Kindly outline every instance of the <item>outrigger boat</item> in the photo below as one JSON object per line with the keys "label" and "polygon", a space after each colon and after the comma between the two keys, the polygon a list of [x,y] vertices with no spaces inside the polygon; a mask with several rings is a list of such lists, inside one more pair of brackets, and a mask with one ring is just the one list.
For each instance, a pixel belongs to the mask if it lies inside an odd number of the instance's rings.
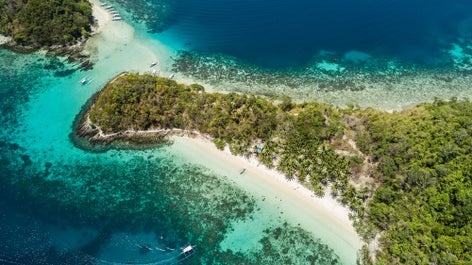
{"label": "outrigger boat", "polygon": [[246,168],[244,168],[240,170],[240,175],[244,174],[246,172]]}
{"label": "outrigger boat", "polygon": [[179,255],[179,259],[178,257],[179,262],[186,259],[190,257],[194,254],[194,246],[190,245],[187,246],[183,248],[181,253]]}
{"label": "outrigger boat", "polygon": [[85,85],[88,81],[86,77],[85,77],[81,79],[80,83],[83,85]]}

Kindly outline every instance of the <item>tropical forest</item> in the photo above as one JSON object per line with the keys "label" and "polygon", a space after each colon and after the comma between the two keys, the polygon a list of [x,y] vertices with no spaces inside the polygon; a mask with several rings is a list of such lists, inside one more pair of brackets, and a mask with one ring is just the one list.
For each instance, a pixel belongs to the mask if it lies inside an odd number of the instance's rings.
{"label": "tropical forest", "polygon": [[93,22],[91,2],[84,0],[0,0],[0,34],[11,37],[15,43],[17,45],[34,49],[56,45],[69,45],[74,44],[90,35]]}
{"label": "tropical forest", "polygon": [[289,97],[269,98],[233,93],[208,93],[200,84],[184,85],[171,80],[150,75],[124,74],[112,81],[98,94],[86,115],[90,127],[97,128],[105,135],[123,133],[127,131],[179,129],[196,132],[211,138],[216,146],[221,149],[227,147],[234,155],[255,156],[262,163],[283,173],[289,178],[295,178],[313,191],[316,196],[333,196],[341,203],[350,207],[356,228],[366,243],[375,244],[375,249],[364,248],[365,264],[470,264],[472,256],[472,104],[469,100],[453,98],[447,100],[439,99],[399,111],[388,112],[369,108],[362,109],[353,105],[343,108],[315,102],[293,102]]}

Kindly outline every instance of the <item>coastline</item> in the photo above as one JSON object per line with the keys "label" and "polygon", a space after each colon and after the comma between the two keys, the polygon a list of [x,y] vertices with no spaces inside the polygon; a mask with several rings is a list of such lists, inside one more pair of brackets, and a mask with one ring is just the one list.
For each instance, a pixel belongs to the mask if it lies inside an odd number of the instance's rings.
{"label": "coastline", "polygon": [[[348,207],[342,205],[327,194],[323,197],[316,197],[313,192],[301,184],[296,180],[288,180],[285,175],[273,169],[271,169],[262,164],[254,157],[247,158],[242,156],[232,155],[228,147],[223,150],[218,150],[211,139],[195,133],[186,133],[174,134],[170,137],[176,147],[181,147],[191,145],[205,153],[209,156],[216,157],[221,162],[237,169],[246,168],[245,176],[260,175],[264,182],[270,185],[275,186],[282,184],[284,189],[291,194],[294,191],[301,194],[306,201],[320,206],[319,210],[330,213],[330,218],[335,222],[341,224],[347,229],[353,228],[352,222],[349,218],[350,210]],[[197,157],[187,151],[184,155],[190,155],[194,158],[195,162],[203,162],[205,157]],[[229,174],[227,168],[222,168],[218,167],[210,168],[212,170],[219,171],[225,175]],[[207,167],[209,163],[204,163]],[[180,149],[177,151],[185,151]]]}
{"label": "coastline", "polygon": [[[147,39],[129,23],[125,20],[117,21],[112,21],[112,14],[100,4],[103,4],[97,0],[89,0],[92,4],[93,15],[96,21],[92,36],[87,41],[83,51],[89,56],[90,60],[99,68],[112,66],[115,71],[112,78],[122,72],[129,72],[150,73],[154,70],[158,70],[157,74],[161,76],[167,76],[171,73],[166,68],[169,63],[172,53],[168,48],[158,41]],[[154,68],[150,68],[150,65],[155,62],[159,64]]]}
{"label": "coastline", "polygon": [[[39,169],[54,173],[46,176],[57,177],[73,185],[76,178],[67,179],[70,174],[60,174],[67,171],[74,172],[71,176],[100,176],[95,168],[127,165],[128,154],[139,157],[143,161],[147,162],[157,154],[167,156],[167,152],[176,157],[184,163],[193,162],[204,166],[211,171],[216,172],[224,182],[232,183],[246,190],[256,198],[267,197],[265,203],[256,205],[262,208],[267,204],[275,211],[279,209],[284,221],[302,226],[336,247],[335,251],[350,261],[350,256],[358,242],[363,243],[352,231],[352,224],[348,217],[350,210],[342,206],[329,196],[329,190],[324,198],[312,197],[312,192],[299,184],[296,180],[288,181],[282,174],[258,164],[256,160],[232,155],[227,149],[223,151],[216,149],[212,140],[202,135],[194,135],[192,131],[172,130],[127,131],[120,134],[134,140],[149,137],[157,138],[157,134],[161,133],[174,141],[174,145],[138,151],[111,150],[102,154],[94,154],[91,149],[80,150],[72,146],[67,136],[72,134],[70,124],[81,108],[85,113],[88,109],[83,104],[89,99],[91,94],[101,90],[107,81],[124,69],[140,69],[135,71],[149,71],[149,57],[142,56],[150,53],[161,56],[157,47],[151,47],[138,28],[133,28],[126,22],[113,22],[105,20],[90,39],[95,44],[90,46],[95,51],[97,67],[88,71],[77,71],[65,77],[57,78],[48,75],[55,71],[45,70],[39,71],[34,61],[25,56],[28,60],[14,60],[14,65],[20,74],[11,75],[9,71],[5,71],[5,77],[13,86],[13,81],[22,80],[17,87],[28,87],[32,84],[29,95],[35,99],[23,109],[23,105],[17,104],[19,110],[26,114],[18,116],[22,126],[7,127],[8,139],[12,138],[12,147],[19,146],[24,147],[24,153],[29,155]],[[372,91],[372,99],[385,92],[387,104],[395,104],[396,99],[393,94],[406,100],[412,99],[401,90],[377,91],[375,86],[365,91]],[[435,84],[419,79],[415,81],[424,93],[435,88]],[[340,100],[351,98],[351,93],[360,97],[360,92],[350,91],[334,91]],[[78,170],[90,160],[92,164],[87,174]],[[452,86],[446,92],[455,90],[456,79],[448,80],[443,82]],[[381,247],[379,240],[381,234],[377,234],[370,246]],[[34,76],[39,76],[39,82],[31,82],[22,76]],[[118,32],[120,28],[135,30],[137,35],[128,35],[128,31]],[[82,85],[79,81],[85,76],[92,84]],[[457,73],[465,76],[459,80],[466,80],[470,78],[466,73]],[[163,67],[162,61],[170,57],[159,58],[159,67]],[[186,77],[182,74],[176,73],[177,80]],[[375,249],[370,248],[371,257],[375,258]],[[258,228],[248,226],[249,233]],[[132,51],[139,59],[128,56]],[[351,248],[345,254],[343,246]],[[100,134],[111,139],[114,135]],[[68,67],[57,68],[60,73]],[[399,103],[399,110],[407,107]],[[418,93],[415,86],[410,92]],[[104,38],[103,34],[109,34],[109,39]],[[48,171],[52,163],[54,171]],[[387,212],[394,214],[393,207]],[[365,98],[354,99],[366,102]],[[121,36],[132,36],[128,40]],[[119,141],[113,142],[111,149],[116,149],[113,145]],[[216,85],[213,91],[220,91]],[[44,127],[44,120],[50,125]],[[238,173],[244,168],[245,174]],[[393,106],[389,111],[397,111]],[[111,169],[108,175],[114,176]],[[9,59],[16,58],[7,54]],[[114,197],[110,202],[117,202]],[[242,230],[235,228],[239,234]],[[347,264],[354,264],[351,262],[341,262]],[[38,89],[45,91],[39,94]],[[146,194],[139,191],[135,194]],[[15,155],[18,151],[11,150]],[[160,200],[154,200],[158,205]],[[362,105],[354,108],[366,107]]]}
{"label": "coastline", "polygon": [[[254,157],[248,158],[231,154],[228,148],[219,151],[210,139],[198,134],[186,135],[171,135],[173,145],[168,149],[171,154],[183,158],[187,161],[202,165],[218,175],[225,176],[249,193],[259,197],[267,198],[268,203],[275,205],[283,212],[285,217],[294,225],[299,225],[304,229],[310,232],[334,249],[344,262],[355,264],[357,251],[361,249],[363,243],[353,226],[352,222],[349,218],[350,211],[347,207],[343,206],[330,196],[328,191],[324,197],[314,196],[313,192],[295,180],[289,180],[282,174],[259,163]],[[240,169],[246,169],[244,174],[240,174]]]}
{"label": "coastline", "polygon": [[[343,261],[349,260],[349,264],[355,264],[355,253],[361,249],[363,243],[355,230],[349,217],[350,210],[329,196],[329,192],[322,198],[314,196],[312,191],[303,186],[295,180],[289,181],[281,174],[274,170],[258,164],[257,160],[253,158],[249,159],[231,154],[228,149],[224,151],[218,150],[211,140],[195,132],[177,130],[131,131],[117,135],[107,135],[95,130],[97,143],[110,143],[121,137],[126,141],[135,138],[145,138],[151,136],[170,136],[173,143],[168,149],[170,153],[186,159],[183,160],[205,166],[219,175],[228,176],[228,171],[236,173],[237,178],[232,178],[238,186],[252,194],[263,196],[263,194],[270,194],[278,200],[272,202],[275,206],[283,208],[284,214],[294,225],[299,224],[334,249]],[[98,54],[102,57],[112,57],[113,53],[133,50],[141,60],[134,59],[127,63],[125,71],[149,72],[149,62],[167,60],[166,50],[152,42],[154,47],[146,47],[148,43],[136,37],[133,28],[125,22],[112,22],[110,13],[95,0],[90,0],[93,6],[93,14],[97,22],[97,26],[94,30],[94,34],[87,43],[86,48],[93,55]],[[74,126],[77,130],[84,124],[88,110],[86,108],[83,113],[77,116],[78,126]],[[239,171],[242,167],[247,169],[245,174],[239,176]],[[81,135],[74,131],[74,135]],[[100,60],[95,63],[101,64]]]}
{"label": "coastline", "polygon": [[11,40],[12,42],[12,38],[7,36],[1,35],[0,33],[0,45],[6,44],[10,42]]}
{"label": "coastline", "polygon": [[[102,150],[101,145],[117,148],[123,147],[122,143],[125,142],[126,147],[137,145],[143,148],[169,143],[166,148],[170,156],[175,157],[188,163],[192,163],[203,166],[212,172],[228,179],[247,192],[257,198],[264,198],[264,202],[284,213],[284,218],[295,226],[299,226],[319,238],[339,255],[342,261],[348,264],[356,264],[357,253],[362,247],[364,243],[356,231],[351,220],[349,219],[350,209],[342,205],[329,195],[328,188],[324,197],[316,197],[312,191],[305,187],[296,180],[289,180],[282,174],[274,169],[270,169],[260,163],[255,157],[247,158],[231,154],[228,147],[223,150],[217,149],[212,140],[208,137],[197,132],[178,129],[164,129],[141,131],[128,130],[122,133],[105,134],[98,128],[92,128],[86,112],[85,116],[78,116],[81,120],[75,134],[78,138],[89,137],[85,142],[99,145],[91,149]],[[90,146],[81,145],[77,140],[73,141],[81,148],[90,149]],[[241,169],[245,169],[244,174],[240,174]]]}
{"label": "coastline", "polygon": [[110,13],[104,8],[102,7],[100,2],[96,0],[89,0],[89,1],[92,5],[92,14],[95,20],[95,24],[93,28],[92,26],[93,34],[92,32],[93,35],[102,32],[106,25],[112,21],[112,17]]}
{"label": "coastline", "polygon": [[[91,27],[90,37],[83,37],[74,44],[66,45],[62,45],[58,44],[47,46],[38,47],[32,46],[24,46],[18,45],[14,42],[12,37],[0,34],[0,46],[22,53],[26,53],[33,52],[40,50],[45,50],[59,56],[67,56],[73,60],[83,60],[85,55],[82,53],[87,45],[89,40],[95,35],[103,31],[103,30],[109,23],[112,19],[112,15],[105,9],[101,6],[99,0],[89,0],[92,8],[92,15],[95,21],[95,22]],[[84,62],[84,68],[88,67],[90,63],[86,58]]]}

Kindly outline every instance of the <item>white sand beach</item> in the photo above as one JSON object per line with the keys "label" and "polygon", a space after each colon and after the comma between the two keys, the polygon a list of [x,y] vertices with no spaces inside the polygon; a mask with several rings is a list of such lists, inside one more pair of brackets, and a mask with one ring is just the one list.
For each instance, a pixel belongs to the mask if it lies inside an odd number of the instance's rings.
{"label": "white sand beach", "polygon": [[95,28],[94,26],[93,31],[94,33],[98,33],[102,31],[103,29],[108,23],[112,21],[112,17],[110,13],[104,8],[103,7],[99,1],[95,0],[90,0],[90,1],[92,5],[92,14],[95,19],[96,23]]}
{"label": "white sand beach", "polygon": [[[162,76],[169,76],[170,72],[166,70],[165,66],[170,65],[172,53],[169,49],[159,42],[142,36],[129,24],[125,20],[117,21],[113,21],[111,13],[97,0],[90,0],[93,6],[93,16],[95,17],[97,26],[94,30],[95,33],[87,42],[85,50],[90,56],[91,60],[98,66],[104,64],[109,69],[116,69],[116,74],[124,71],[144,73],[150,73],[155,69]],[[155,62],[159,62],[157,66],[151,69],[150,65]]]}
{"label": "white sand beach", "polygon": [[[228,149],[222,151],[217,149],[211,141],[201,137],[187,137],[173,136],[174,143],[170,152],[187,160],[205,166],[218,175],[226,176],[242,188],[256,197],[265,197],[267,203],[277,207],[293,225],[299,225],[304,229],[311,232],[336,251],[343,261],[355,264],[356,251],[362,247],[362,242],[349,219],[349,209],[341,205],[328,195],[321,198],[314,196],[312,192],[294,180],[289,181],[281,174],[262,165],[258,164],[257,160],[232,155]],[[240,174],[240,169],[246,169],[245,174]]]}
{"label": "white sand beach", "polygon": [[[249,160],[242,157],[234,156],[228,150],[222,151],[218,150],[211,141],[201,137],[181,137],[173,136],[174,144],[169,148],[169,152],[186,160],[205,166],[219,175],[226,176],[253,196],[266,198],[265,202],[282,213],[285,219],[295,225],[299,225],[319,238],[328,245],[348,264],[355,264],[356,251],[362,247],[362,242],[354,229],[348,216],[349,210],[338,203],[328,195],[322,198],[318,198],[310,191],[295,181],[287,181],[284,175],[258,164],[256,160]],[[167,48],[157,41],[142,38],[136,35],[135,29],[124,21],[112,21],[110,14],[97,0],[91,0],[98,27],[95,34],[87,43],[86,48],[99,69],[103,67],[112,67],[117,74],[124,71],[150,72],[150,63],[158,61],[160,67],[164,67],[170,61],[170,54]],[[161,68],[161,75],[166,76],[170,73]],[[247,171],[243,174],[238,174],[243,167]]]}

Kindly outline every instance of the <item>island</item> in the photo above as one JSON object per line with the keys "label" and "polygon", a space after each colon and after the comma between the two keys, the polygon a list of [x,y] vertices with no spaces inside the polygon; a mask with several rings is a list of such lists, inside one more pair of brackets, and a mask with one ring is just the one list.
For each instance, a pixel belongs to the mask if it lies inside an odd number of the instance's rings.
{"label": "island", "polygon": [[42,49],[53,51],[57,54],[63,54],[78,53],[87,39],[91,35],[94,22],[92,14],[92,6],[90,2],[85,0],[67,0],[53,1],[33,0],[21,1],[1,0],[0,5],[0,34],[9,37],[10,41],[6,41],[2,46],[18,51],[27,52]]}
{"label": "island", "polygon": [[228,148],[232,154],[255,158],[262,164],[298,181],[304,186],[312,190],[316,196],[332,196],[352,210],[351,217],[358,232],[365,242],[359,263],[367,264],[423,264],[433,261],[437,264],[467,264],[472,258],[472,227],[470,221],[472,209],[472,103],[467,99],[452,98],[448,101],[439,99],[397,112],[388,112],[370,108],[362,109],[354,105],[343,108],[315,102],[293,102],[289,97],[269,98],[233,93],[209,93],[199,84],[184,85],[169,79],[146,74],[123,73],[111,81],[89,101],[75,123],[75,143],[79,146],[104,150],[108,148],[136,148],[165,143],[169,140],[168,136],[175,134],[191,137],[197,135],[209,138],[220,149]]}

